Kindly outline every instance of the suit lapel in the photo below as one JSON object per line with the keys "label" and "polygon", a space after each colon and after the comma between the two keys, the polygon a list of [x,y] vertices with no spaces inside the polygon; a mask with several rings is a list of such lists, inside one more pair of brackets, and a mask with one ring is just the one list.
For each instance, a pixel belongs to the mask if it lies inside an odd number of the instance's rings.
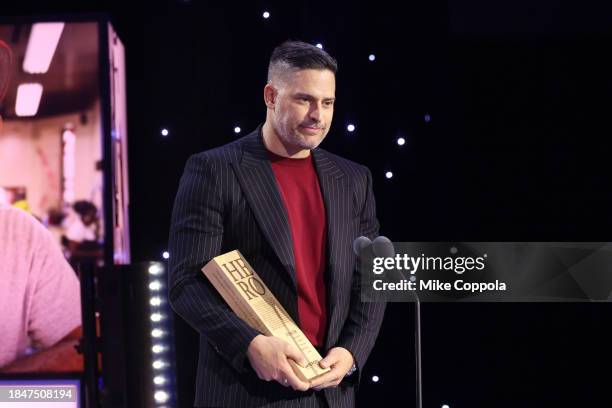
{"label": "suit lapel", "polygon": [[287,212],[280,193],[260,132],[260,128],[244,138],[243,153],[240,163],[233,167],[246,199],[265,238],[271,246],[292,280],[293,286],[297,294],[296,283],[295,265],[291,235]]}
{"label": "suit lapel", "polygon": [[327,340],[331,339],[329,335],[336,314],[341,311],[335,306],[339,304],[340,296],[346,296],[346,285],[350,286],[350,282],[343,282],[340,272],[342,265],[346,263],[347,256],[352,256],[346,251],[350,251],[352,238],[348,235],[349,227],[347,223],[352,219],[349,215],[351,194],[350,183],[344,172],[340,169],[324,150],[313,149],[314,160],[321,188],[326,211],[327,223],[327,291],[328,295],[327,304],[328,325],[327,332]]}

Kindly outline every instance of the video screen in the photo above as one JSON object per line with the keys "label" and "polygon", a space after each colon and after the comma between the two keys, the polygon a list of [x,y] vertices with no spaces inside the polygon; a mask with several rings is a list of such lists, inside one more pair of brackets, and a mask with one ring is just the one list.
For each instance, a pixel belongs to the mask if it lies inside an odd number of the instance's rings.
{"label": "video screen", "polygon": [[83,360],[74,347],[81,336],[81,308],[78,272],[80,263],[88,262],[101,267],[104,263],[103,146],[99,62],[98,23],[74,23],[58,21],[27,24],[4,24],[0,26],[0,188],[0,310],[4,311],[0,324],[0,374],[77,372],[83,370]]}

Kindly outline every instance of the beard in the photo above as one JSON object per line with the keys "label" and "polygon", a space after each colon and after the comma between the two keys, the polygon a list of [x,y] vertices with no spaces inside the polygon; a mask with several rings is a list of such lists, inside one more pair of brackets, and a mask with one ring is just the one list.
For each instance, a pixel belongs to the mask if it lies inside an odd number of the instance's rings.
{"label": "beard", "polygon": [[299,147],[302,150],[312,150],[318,147],[325,137],[328,131],[326,127],[321,124],[306,124],[307,127],[309,125],[319,127],[319,133],[315,135],[310,135],[300,132],[302,124],[298,125],[295,129],[290,126],[285,126],[281,123],[277,123],[276,130],[277,133],[282,142],[287,146]]}

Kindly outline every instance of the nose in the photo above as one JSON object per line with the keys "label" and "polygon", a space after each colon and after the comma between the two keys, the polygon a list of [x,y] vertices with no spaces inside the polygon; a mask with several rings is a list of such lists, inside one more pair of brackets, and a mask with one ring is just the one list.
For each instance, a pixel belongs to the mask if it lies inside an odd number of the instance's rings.
{"label": "nose", "polygon": [[309,114],[309,118],[314,121],[319,122],[321,118],[321,105],[320,107],[318,103],[312,103],[310,109]]}

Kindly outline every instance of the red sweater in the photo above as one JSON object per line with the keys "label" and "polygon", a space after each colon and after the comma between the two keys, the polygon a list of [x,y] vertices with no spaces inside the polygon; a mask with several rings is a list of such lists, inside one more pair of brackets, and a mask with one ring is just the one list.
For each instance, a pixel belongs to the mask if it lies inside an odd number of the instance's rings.
{"label": "red sweater", "polygon": [[326,265],[326,213],[317,175],[311,155],[307,158],[301,159],[292,159],[279,156],[268,151],[272,166],[288,215],[293,244],[298,296],[298,311],[301,329],[314,346],[323,346],[327,322],[326,305],[326,291],[324,274]]}

